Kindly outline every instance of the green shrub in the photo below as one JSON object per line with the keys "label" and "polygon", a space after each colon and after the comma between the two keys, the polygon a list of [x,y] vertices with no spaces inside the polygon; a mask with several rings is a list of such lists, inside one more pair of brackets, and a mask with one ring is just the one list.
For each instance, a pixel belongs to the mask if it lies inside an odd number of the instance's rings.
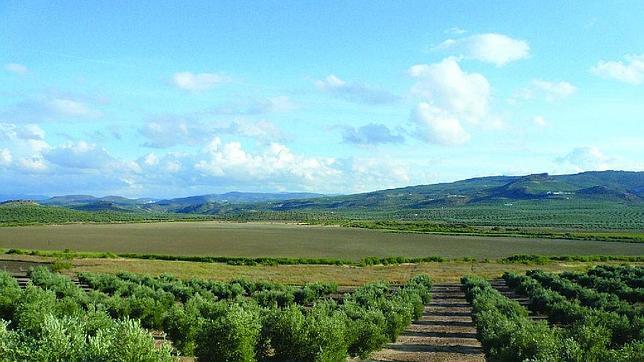
{"label": "green shrub", "polygon": [[259,318],[259,309],[255,304],[247,303],[243,305],[231,304],[226,308],[225,313],[217,318],[204,321],[196,341],[195,355],[202,361],[255,361],[255,351],[259,334],[261,329],[261,324]]}

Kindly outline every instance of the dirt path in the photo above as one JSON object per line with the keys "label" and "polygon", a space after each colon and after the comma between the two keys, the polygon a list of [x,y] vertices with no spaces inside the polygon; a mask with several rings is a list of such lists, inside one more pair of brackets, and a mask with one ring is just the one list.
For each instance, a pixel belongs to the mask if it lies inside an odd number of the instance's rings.
{"label": "dirt path", "polygon": [[388,344],[386,348],[372,355],[372,361],[486,361],[480,343],[476,338],[476,330],[471,317],[471,308],[466,300],[460,284],[435,284],[432,290],[432,301],[425,309],[425,314],[404,331],[395,343]]}

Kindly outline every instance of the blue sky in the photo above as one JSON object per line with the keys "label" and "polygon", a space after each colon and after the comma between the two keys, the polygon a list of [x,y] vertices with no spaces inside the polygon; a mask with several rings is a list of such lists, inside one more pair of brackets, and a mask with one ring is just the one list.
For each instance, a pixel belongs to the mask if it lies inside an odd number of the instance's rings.
{"label": "blue sky", "polygon": [[232,191],[305,191],[348,193],[498,174],[514,175],[538,172],[563,173],[609,169],[644,170],[644,10],[644,1],[501,2],[446,1],[233,1],[147,1],[125,2],[83,1],[0,1],[0,193],[57,194],[81,193],[161,197]]}

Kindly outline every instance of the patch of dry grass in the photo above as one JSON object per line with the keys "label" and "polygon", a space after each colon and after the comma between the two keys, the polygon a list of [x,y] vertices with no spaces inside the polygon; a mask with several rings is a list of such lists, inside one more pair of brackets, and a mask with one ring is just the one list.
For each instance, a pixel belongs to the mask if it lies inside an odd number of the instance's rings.
{"label": "patch of dry grass", "polygon": [[[154,275],[169,273],[181,278],[199,278],[226,281],[237,278],[243,278],[251,280],[266,280],[296,285],[316,281],[335,282],[340,285],[361,285],[368,282],[379,280],[394,282],[404,282],[416,274],[427,273],[435,282],[457,282],[462,275],[475,274],[487,278],[499,277],[504,271],[524,272],[531,269],[540,269],[548,271],[582,271],[598,264],[621,264],[617,262],[556,262],[540,265],[509,264],[453,261],[438,263],[407,264],[369,267],[318,265],[238,266],[224,264],[192,262],[125,259],[72,259],[72,268],[65,273],[88,272],[113,273],[124,271]],[[1,255],[0,260],[52,261],[48,258],[20,255]],[[644,263],[633,263],[637,265],[644,265]]]}

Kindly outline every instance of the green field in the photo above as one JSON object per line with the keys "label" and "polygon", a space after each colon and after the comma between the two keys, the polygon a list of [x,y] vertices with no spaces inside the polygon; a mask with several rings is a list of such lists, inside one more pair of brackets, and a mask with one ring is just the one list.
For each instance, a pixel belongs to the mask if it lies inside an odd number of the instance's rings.
{"label": "green field", "polygon": [[644,245],[636,243],[524,238],[518,237],[496,237],[401,233],[332,226],[307,226],[291,224],[203,222],[174,222],[170,223],[104,224],[82,224],[6,227],[0,228],[0,248],[18,248],[54,250],[97,251],[101,252],[258,257],[292,257],[358,259],[370,256],[406,256],[413,257],[424,256],[498,258],[519,254],[563,255],[644,255]]}

